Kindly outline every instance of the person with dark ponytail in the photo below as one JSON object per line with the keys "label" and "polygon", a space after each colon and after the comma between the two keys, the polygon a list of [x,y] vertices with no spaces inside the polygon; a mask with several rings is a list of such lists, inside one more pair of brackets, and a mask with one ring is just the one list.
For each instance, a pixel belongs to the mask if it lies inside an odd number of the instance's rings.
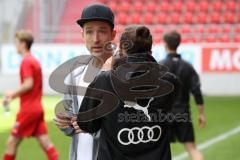
{"label": "person with dark ponytail", "polygon": [[151,54],[152,42],[152,36],[149,29],[144,26],[130,26],[125,29],[120,38],[119,53],[112,58],[112,66],[110,71],[102,71],[89,86],[87,90],[79,111],[77,119],[78,126],[74,125],[76,128],[89,133],[94,133],[101,129],[100,142],[100,146],[98,152],[98,160],[171,160],[170,144],[168,136],[168,111],[170,110],[178,88],[178,80],[174,75],[168,72],[166,67],[158,64]]}

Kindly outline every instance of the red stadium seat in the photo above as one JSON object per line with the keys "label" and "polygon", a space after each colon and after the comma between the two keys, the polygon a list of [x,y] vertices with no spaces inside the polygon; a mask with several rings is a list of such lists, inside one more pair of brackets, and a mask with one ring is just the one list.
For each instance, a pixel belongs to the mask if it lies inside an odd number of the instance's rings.
{"label": "red stadium seat", "polygon": [[200,1],[199,5],[198,3],[200,10],[200,11],[205,12],[209,11],[208,10],[208,5],[209,7],[208,1],[203,1],[205,0],[201,1]]}
{"label": "red stadium seat", "polygon": [[199,25],[193,28],[194,32],[195,33],[199,34],[203,34],[204,32],[204,26],[203,25]]}
{"label": "red stadium seat", "polygon": [[[229,11],[235,11],[236,9],[236,2],[234,1],[227,1],[226,4],[226,10]],[[238,3],[239,3],[239,2],[238,1]]]}
{"label": "red stadium seat", "polygon": [[141,22],[141,18],[140,14],[136,13],[133,13],[130,18],[131,25],[132,24],[140,24]]}
{"label": "red stadium seat", "polygon": [[99,0],[100,3],[106,4],[108,1],[109,0]]}
{"label": "red stadium seat", "polygon": [[215,12],[211,14],[211,23],[221,23],[221,17],[219,12]]}
{"label": "red stadium seat", "polygon": [[195,36],[194,37],[188,38],[188,42],[195,43],[199,42],[199,38]]}
{"label": "red stadium seat", "polygon": [[178,13],[173,13],[171,16],[171,23],[178,24],[181,22],[180,17],[181,19],[181,15]]}
{"label": "red stadium seat", "polygon": [[211,43],[212,42],[216,42],[218,40],[213,36],[208,36],[206,39],[206,41]]}
{"label": "red stadium seat", "polygon": [[186,43],[190,42],[190,41],[188,37],[182,36],[181,41],[181,43]]}
{"label": "red stadium seat", "polygon": [[155,3],[151,1],[151,2],[148,3],[147,7],[147,11],[150,12],[155,12],[157,10],[157,6],[156,3]]}
{"label": "red stadium seat", "polygon": [[216,12],[220,12],[223,8],[224,4],[221,3],[221,1],[217,1],[213,2],[212,6],[212,10]]}
{"label": "red stadium seat", "polygon": [[230,39],[228,35],[224,35],[220,38],[220,42],[225,43],[231,42],[230,41]]}
{"label": "red stadium seat", "polygon": [[240,36],[236,36],[234,39],[234,42],[239,43],[240,43]]}
{"label": "red stadium seat", "polygon": [[185,5],[186,5],[186,10],[191,12],[195,11],[196,7],[197,9],[195,1],[187,1]]}
{"label": "red stadium seat", "polygon": [[158,25],[155,29],[154,32],[156,34],[162,34],[164,32],[163,28]]}
{"label": "red stadium seat", "polygon": [[[131,4],[135,1],[132,0],[124,0],[125,1]],[[115,0],[113,1],[123,2],[123,0],[119,0]],[[140,0],[138,1],[142,1],[144,0]],[[109,0],[111,1],[113,0]]]}
{"label": "red stadium seat", "polygon": [[180,32],[183,34],[189,34],[191,32],[190,27],[189,25],[185,25],[181,28]]}
{"label": "red stadium seat", "polygon": [[238,34],[240,34],[240,26],[238,26],[235,28],[235,32]]}
{"label": "red stadium seat", "polygon": [[128,21],[127,22],[128,18],[127,14],[123,13],[119,13],[117,16],[117,24],[120,24],[125,25],[129,22]]}
{"label": "red stadium seat", "polygon": [[193,37],[192,40],[193,43],[197,43],[201,41],[200,40],[199,37]]}
{"label": "red stadium seat", "polygon": [[200,12],[197,16],[196,14],[197,19],[197,23],[199,23],[204,24],[208,22],[207,17],[207,16],[203,11],[201,14]]}
{"label": "red stadium seat", "polygon": [[214,25],[212,26],[210,26],[207,30],[208,33],[212,34],[216,34],[220,31],[219,30],[218,26]]}
{"label": "red stadium seat", "polygon": [[207,41],[203,38],[205,37],[200,36],[198,39],[198,42],[201,43],[205,42]]}
{"label": "red stadium seat", "polygon": [[189,24],[194,23],[194,21],[193,14],[190,12],[186,12],[188,13],[185,13],[183,17],[184,19],[184,23],[188,23]]}
{"label": "red stadium seat", "polygon": [[[237,17],[237,22],[240,23],[240,14],[238,14]],[[240,4],[239,6],[239,11],[240,9]]]}
{"label": "red stadium seat", "polygon": [[149,26],[150,33],[153,34],[155,30],[156,29],[152,26]]}
{"label": "red stadium seat", "polygon": [[222,33],[227,34],[229,34],[231,31],[231,27],[228,25],[226,25],[222,27]]}
{"label": "red stadium seat", "polygon": [[153,14],[151,13],[146,13],[144,16],[144,23],[147,24],[153,24]]}
{"label": "red stadium seat", "polygon": [[172,9],[177,12],[181,12],[182,11],[182,7],[183,7],[181,2],[179,1],[175,1],[172,5]]}
{"label": "red stadium seat", "polygon": [[159,13],[161,14],[157,14],[157,23],[160,24],[167,24],[168,22],[169,17],[165,14],[163,13]]}
{"label": "red stadium seat", "polygon": [[134,11],[139,12],[141,12],[144,8],[144,6],[142,2],[140,1],[136,1],[132,7],[134,8]]}
{"label": "red stadium seat", "polygon": [[233,13],[229,12],[227,12],[226,14],[225,12],[224,18],[224,22],[227,23],[232,23],[230,24],[235,23],[235,18]]}
{"label": "red stadium seat", "polygon": [[153,40],[153,43],[161,43],[162,41],[162,37],[160,36],[155,36]]}
{"label": "red stadium seat", "polygon": [[158,1],[160,0],[155,0],[156,4],[157,2],[164,3],[169,3],[170,0],[162,0]]}
{"label": "red stadium seat", "polygon": [[113,11],[117,11],[118,6],[117,5],[115,2],[116,1],[109,1],[111,2],[107,3],[107,6],[113,10]]}
{"label": "red stadium seat", "polygon": [[170,26],[169,24],[165,30],[166,31],[173,31],[174,30],[179,31],[180,27],[179,29],[178,25],[172,24]]}
{"label": "red stadium seat", "polygon": [[170,10],[170,5],[166,2],[162,2],[160,5],[160,12],[166,12]]}
{"label": "red stadium seat", "polygon": [[126,12],[130,11],[131,7],[131,3],[130,5],[129,3],[125,1],[126,2],[123,2],[120,6],[120,11],[122,12]]}

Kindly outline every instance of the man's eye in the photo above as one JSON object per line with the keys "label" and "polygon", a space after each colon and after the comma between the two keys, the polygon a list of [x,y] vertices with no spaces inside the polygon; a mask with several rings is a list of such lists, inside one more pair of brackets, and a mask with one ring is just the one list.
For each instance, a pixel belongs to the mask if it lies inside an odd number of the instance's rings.
{"label": "man's eye", "polygon": [[106,31],[104,30],[100,30],[100,33],[106,33]]}
{"label": "man's eye", "polygon": [[92,32],[93,31],[89,30],[85,32],[88,34],[92,34]]}

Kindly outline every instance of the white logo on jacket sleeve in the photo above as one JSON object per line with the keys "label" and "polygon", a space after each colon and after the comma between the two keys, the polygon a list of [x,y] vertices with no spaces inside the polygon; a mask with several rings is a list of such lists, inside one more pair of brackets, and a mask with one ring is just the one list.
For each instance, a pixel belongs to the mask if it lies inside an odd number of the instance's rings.
{"label": "white logo on jacket sleeve", "polygon": [[136,103],[137,102],[128,101],[124,101],[125,104],[124,105],[125,108],[134,108],[136,110],[140,110],[144,112],[144,113],[147,117],[149,121],[151,121],[151,117],[149,115],[148,109],[150,105],[150,103],[154,100],[153,96],[149,101],[146,107],[141,106]]}
{"label": "white logo on jacket sleeve", "polygon": [[[162,131],[160,126],[156,125],[151,127],[145,126],[141,127],[143,128],[136,127],[130,128],[132,129],[126,128],[124,128],[119,131],[118,136],[118,141],[123,145],[137,144],[142,143],[155,142],[159,140],[161,136]],[[125,133],[126,137],[124,140],[123,136]]]}

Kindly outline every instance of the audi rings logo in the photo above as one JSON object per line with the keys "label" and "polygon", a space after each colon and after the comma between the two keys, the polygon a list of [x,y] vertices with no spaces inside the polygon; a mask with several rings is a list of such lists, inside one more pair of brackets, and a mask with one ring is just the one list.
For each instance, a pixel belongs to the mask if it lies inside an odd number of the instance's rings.
{"label": "audi rings logo", "polygon": [[141,128],[137,127],[134,127],[130,129],[128,128],[124,128],[119,131],[118,136],[118,141],[123,145],[137,144],[142,143],[155,142],[159,140],[161,136],[161,131],[162,131],[160,126],[156,125],[151,127],[145,126]]}

